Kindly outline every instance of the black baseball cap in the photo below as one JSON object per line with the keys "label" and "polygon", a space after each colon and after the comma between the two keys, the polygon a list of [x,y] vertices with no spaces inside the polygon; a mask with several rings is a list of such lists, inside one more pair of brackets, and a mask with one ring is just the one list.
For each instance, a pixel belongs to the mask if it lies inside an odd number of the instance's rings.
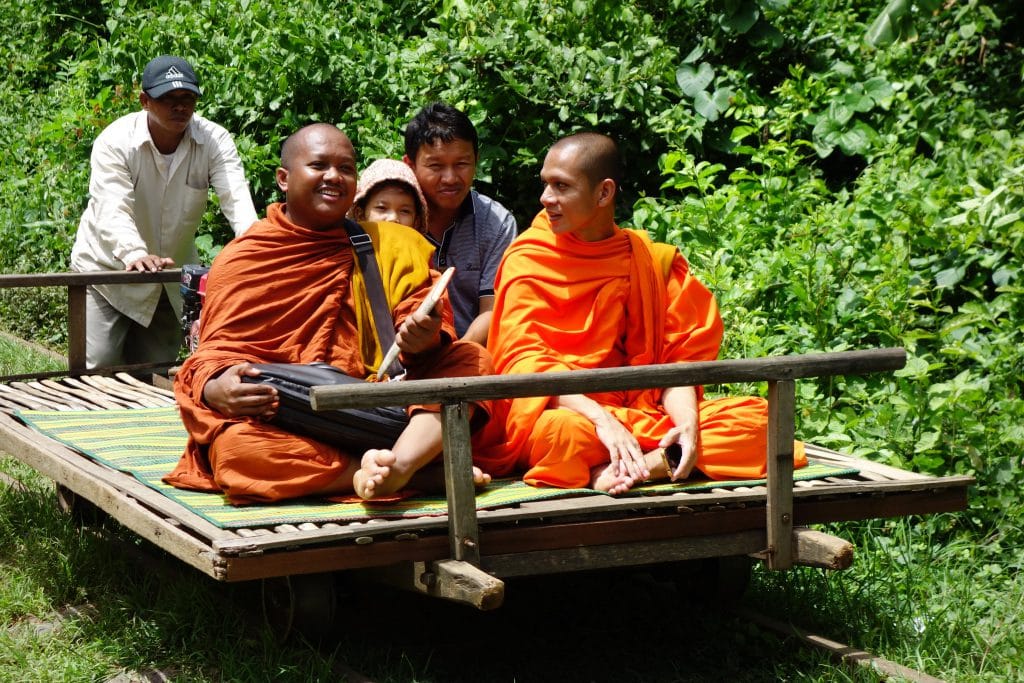
{"label": "black baseball cap", "polygon": [[202,95],[198,80],[190,64],[178,56],[162,55],[151,60],[146,66],[143,72],[142,83],[142,88],[151,98],[159,98],[173,90],[180,89],[192,91],[198,95]]}

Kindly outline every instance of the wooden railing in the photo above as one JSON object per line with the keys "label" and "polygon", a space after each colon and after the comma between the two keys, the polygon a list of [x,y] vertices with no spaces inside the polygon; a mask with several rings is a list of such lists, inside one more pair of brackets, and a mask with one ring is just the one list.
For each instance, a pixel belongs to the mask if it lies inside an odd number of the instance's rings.
{"label": "wooden railing", "polygon": [[[157,272],[128,272],[48,273],[0,275],[0,288],[51,287],[65,287],[68,291],[68,369],[70,373],[79,373],[85,370],[86,326],[86,287],[90,285],[123,285],[180,282],[181,269],[169,269]],[[169,364],[121,366],[108,370],[126,370],[161,367],[168,367]]]}
{"label": "wooden railing", "polygon": [[792,565],[793,511],[793,442],[795,431],[795,379],[891,371],[904,367],[907,353],[901,348],[871,350],[809,354],[751,359],[685,363],[523,375],[510,375],[313,387],[310,396],[315,410],[436,403],[441,403],[444,435],[444,464],[448,505],[451,558],[476,565],[480,563],[479,536],[472,471],[468,402],[528,396],[543,396],[694,385],[768,381],[767,512],[767,563],[771,569],[785,569]]}

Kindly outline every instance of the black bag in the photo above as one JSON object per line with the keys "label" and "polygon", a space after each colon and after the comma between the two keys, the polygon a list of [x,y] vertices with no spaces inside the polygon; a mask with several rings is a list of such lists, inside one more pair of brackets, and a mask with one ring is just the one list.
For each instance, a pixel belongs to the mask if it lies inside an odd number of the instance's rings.
{"label": "black bag", "polygon": [[279,409],[272,423],[290,431],[306,435],[356,453],[369,448],[391,448],[408,423],[408,417],[404,408],[394,407],[313,411],[310,402],[310,387],[319,385],[362,384],[363,380],[352,377],[326,363],[302,364],[273,363],[269,364],[251,364],[262,373],[257,377],[243,376],[242,382],[267,384],[277,388],[280,401]]}

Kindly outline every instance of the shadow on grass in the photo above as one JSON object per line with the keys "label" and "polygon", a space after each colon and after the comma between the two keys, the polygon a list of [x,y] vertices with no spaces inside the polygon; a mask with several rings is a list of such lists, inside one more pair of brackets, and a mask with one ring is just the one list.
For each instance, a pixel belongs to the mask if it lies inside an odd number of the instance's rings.
{"label": "shadow on grass", "polygon": [[700,594],[709,587],[664,579],[664,572],[614,570],[508,580],[505,606],[487,613],[399,591],[358,587],[349,598],[350,619],[341,630],[337,652],[349,654],[349,665],[378,681],[780,681],[776,667],[791,656],[777,638],[735,618],[726,602],[704,600]]}

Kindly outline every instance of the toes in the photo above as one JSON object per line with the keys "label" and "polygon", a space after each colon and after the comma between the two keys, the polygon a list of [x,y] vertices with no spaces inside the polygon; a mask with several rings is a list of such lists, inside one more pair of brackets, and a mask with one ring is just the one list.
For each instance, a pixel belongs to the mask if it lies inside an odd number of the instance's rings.
{"label": "toes", "polygon": [[472,470],[474,484],[477,486],[483,486],[489,484],[492,480],[491,475],[485,473],[479,468],[474,466]]}

